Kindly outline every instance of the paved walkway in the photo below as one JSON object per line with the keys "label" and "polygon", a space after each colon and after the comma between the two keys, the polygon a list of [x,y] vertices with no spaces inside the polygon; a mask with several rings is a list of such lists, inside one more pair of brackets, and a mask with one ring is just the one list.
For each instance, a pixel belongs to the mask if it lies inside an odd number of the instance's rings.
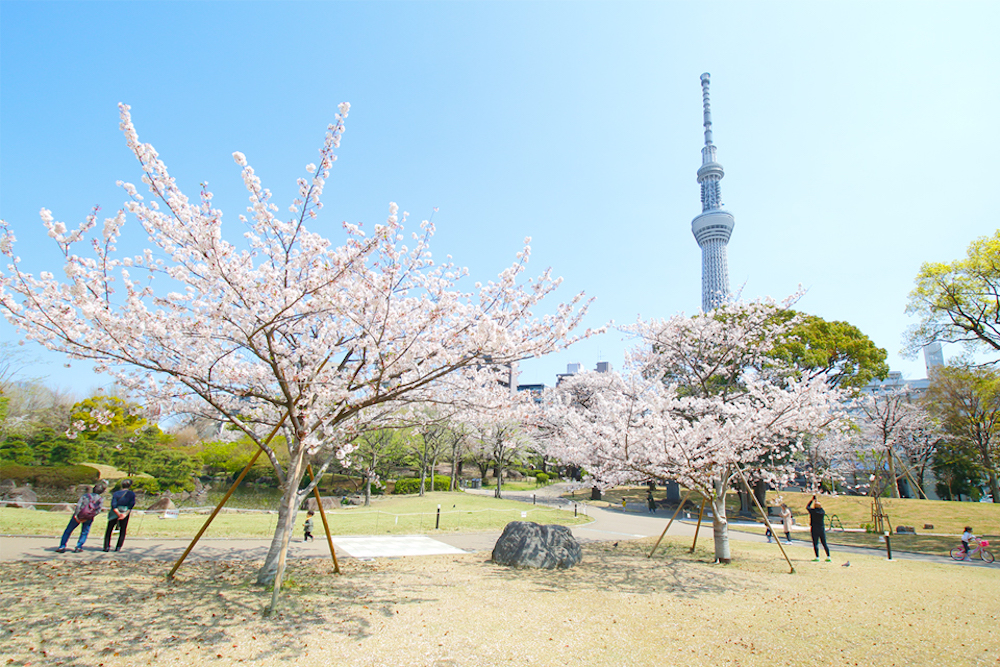
{"label": "paved walkway", "polygon": [[[492,551],[501,530],[472,533],[445,533],[430,535],[393,536],[332,536],[338,557],[370,558],[463,553]],[[104,553],[96,540],[80,554],[73,553],[55,554],[58,537],[0,536],[0,561],[45,561],[57,558],[76,559],[155,560],[176,561],[190,543],[189,539],[143,538],[127,538],[123,552]],[[579,504],[577,509],[593,519],[590,523],[570,527],[579,542],[617,541],[660,536],[672,512],[647,513],[644,502],[641,507],[605,509]],[[264,559],[271,539],[235,539],[203,538],[187,558],[192,561]],[[572,510],[574,503],[559,497],[564,485],[551,485],[534,492],[504,492],[504,499],[552,505]],[[294,558],[328,557],[329,551],[324,535],[319,534],[314,542],[305,543],[296,537],[290,545],[289,555]],[[980,561],[958,562],[945,555],[939,556],[894,552],[894,559],[946,563],[962,567],[992,567]],[[811,561],[813,554],[807,531],[785,549],[794,561]],[[831,545],[835,560],[841,562],[856,554],[884,556],[884,551],[867,548]],[[697,521],[682,516],[671,525],[668,536],[693,538]],[[730,522],[730,540],[765,543],[764,535],[739,531],[740,524]],[[711,522],[702,524],[699,537],[703,545],[712,540]],[[493,495],[491,490],[475,490],[476,494]],[[776,559],[781,557],[775,545]]]}

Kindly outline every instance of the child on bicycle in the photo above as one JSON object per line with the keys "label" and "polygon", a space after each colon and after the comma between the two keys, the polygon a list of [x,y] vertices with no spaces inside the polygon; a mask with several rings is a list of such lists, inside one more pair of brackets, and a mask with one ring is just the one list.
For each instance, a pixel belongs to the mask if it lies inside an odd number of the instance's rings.
{"label": "child on bicycle", "polygon": [[970,558],[969,554],[970,552],[970,540],[976,539],[976,537],[972,532],[972,527],[966,526],[962,535],[961,539],[965,554],[965,557],[968,561]]}

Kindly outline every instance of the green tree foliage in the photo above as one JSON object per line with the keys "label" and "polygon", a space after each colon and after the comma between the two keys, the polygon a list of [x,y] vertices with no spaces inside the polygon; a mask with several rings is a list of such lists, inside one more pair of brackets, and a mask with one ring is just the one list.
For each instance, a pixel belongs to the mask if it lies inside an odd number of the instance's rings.
{"label": "green tree foliage", "polygon": [[947,500],[961,500],[963,496],[971,498],[977,493],[979,485],[982,481],[982,469],[977,463],[976,453],[964,443],[954,440],[946,440],[939,444],[935,451],[932,467],[936,478],[935,491],[940,498]]}
{"label": "green tree foliage", "polygon": [[906,313],[919,317],[921,321],[909,330],[906,335],[907,351],[914,355],[922,346],[936,341],[965,343],[972,350],[985,350],[995,353],[1000,351],[1000,229],[991,236],[982,237],[970,243],[966,258],[949,262],[928,262],[923,264],[916,278],[916,285],[909,297]]}
{"label": "green tree foliage", "polygon": [[1000,370],[968,365],[950,365],[933,370],[931,377],[931,383],[925,396],[928,407],[938,418],[944,431],[956,447],[973,453],[976,465],[988,480],[995,504],[1000,502]]}
{"label": "green tree foliage", "polygon": [[[250,461],[259,448],[248,438],[244,437],[234,441],[215,441],[204,443],[198,457],[205,468],[205,472],[211,475],[225,475],[233,477],[238,476]],[[273,469],[265,456],[260,456],[245,478],[249,482],[273,475]]]}
{"label": "green tree foliage", "polygon": [[12,436],[7,438],[0,446],[0,460],[7,461],[22,465],[31,465],[35,459],[33,449],[20,436]]}
{"label": "green tree foliage", "polygon": [[792,364],[809,377],[823,376],[831,387],[858,388],[867,384],[875,378],[882,379],[888,374],[887,351],[878,347],[862,332],[850,323],[839,321],[827,321],[815,315],[804,314],[790,311],[778,311],[778,316],[784,318],[799,317],[800,323],[792,328],[776,346],[773,355],[785,362]]}
{"label": "green tree foliage", "polygon": [[187,453],[171,449],[159,449],[145,466],[145,471],[157,480],[161,488],[165,487],[172,491],[188,491],[194,488],[192,479],[199,466],[197,461]]}

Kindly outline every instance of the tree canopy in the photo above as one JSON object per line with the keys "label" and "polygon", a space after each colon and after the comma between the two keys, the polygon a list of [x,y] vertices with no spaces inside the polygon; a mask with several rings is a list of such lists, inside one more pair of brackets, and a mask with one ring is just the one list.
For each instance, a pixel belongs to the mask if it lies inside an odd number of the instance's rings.
{"label": "tree canopy", "polygon": [[827,321],[820,317],[788,310],[781,313],[794,319],[795,323],[781,342],[775,345],[774,355],[799,369],[808,377],[822,376],[831,387],[852,388],[862,387],[876,378],[881,379],[888,375],[887,350],[878,347],[859,329],[850,323],[841,321]]}
{"label": "tree canopy", "polygon": [[907,352],[915,355],[921,347],[933,342],[962,343],[972,350],[1000,353],[1000,229],[991,236],[985,236],[975,240],[969,245],[966,258],[948,262],[927,262],[922,265],[916,279],[916,285],[909,297],[907,313],[920,318],[919,323],[911,327],[906,334]]}

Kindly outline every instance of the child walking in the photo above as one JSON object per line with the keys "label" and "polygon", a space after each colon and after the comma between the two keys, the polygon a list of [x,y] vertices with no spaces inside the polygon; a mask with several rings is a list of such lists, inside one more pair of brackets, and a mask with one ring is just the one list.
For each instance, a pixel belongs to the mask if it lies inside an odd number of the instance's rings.
{"label": "child walking", "polygon": [[307,511],[307,518],[304,524],[304,541],[314,541],[314,537],[312,533],[313,527],[313,521],[314,511]]}

